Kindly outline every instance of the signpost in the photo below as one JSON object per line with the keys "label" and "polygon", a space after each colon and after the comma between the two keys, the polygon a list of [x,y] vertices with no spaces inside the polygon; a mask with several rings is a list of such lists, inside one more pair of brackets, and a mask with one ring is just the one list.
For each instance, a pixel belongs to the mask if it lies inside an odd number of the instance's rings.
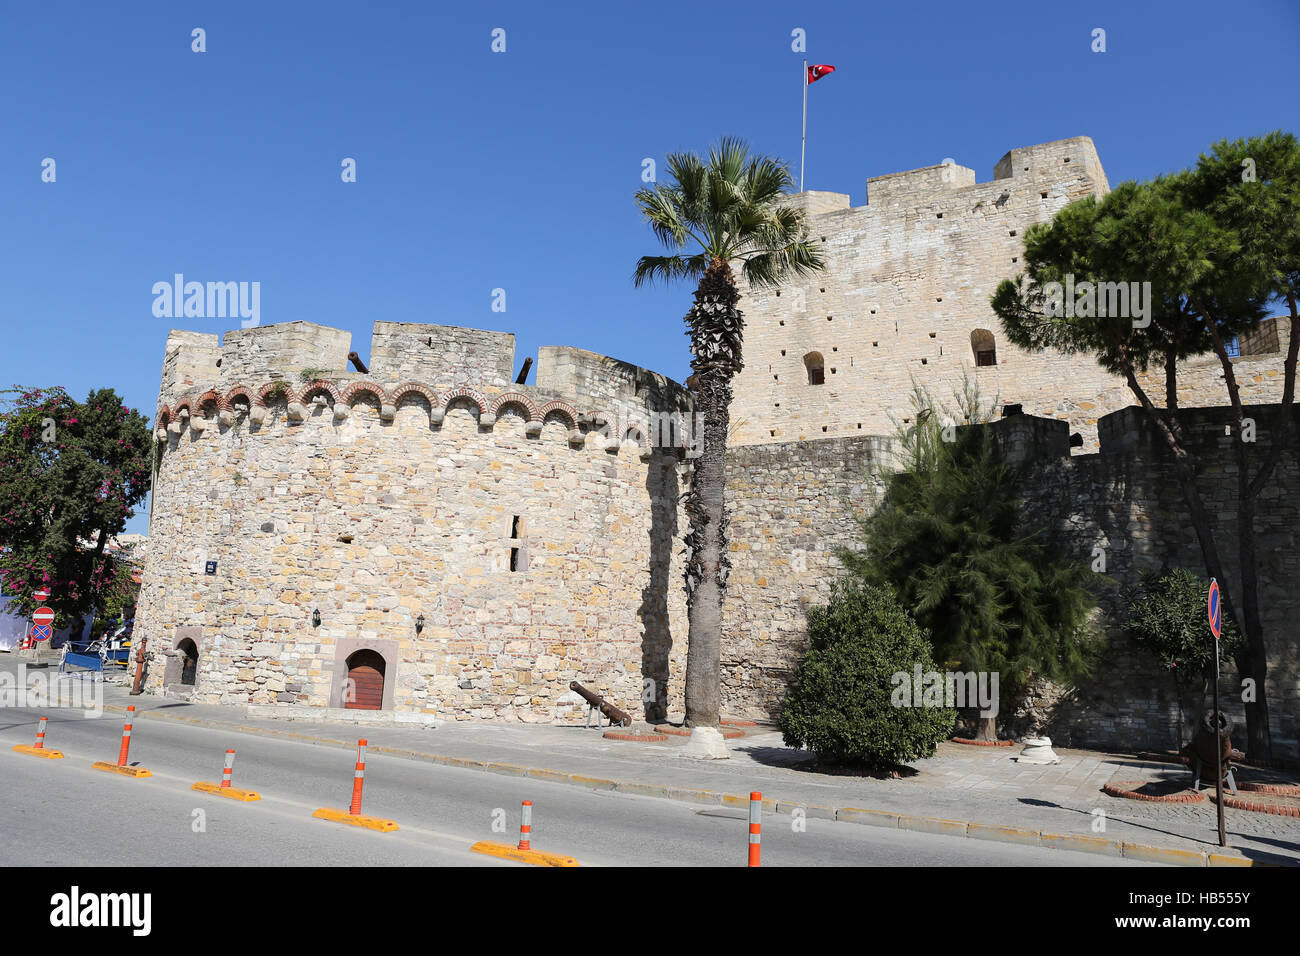
{"label": "signpost", "polygon": [[43,607],[36,610],[33,615],[33,626],[31,632],[32,639],[37,642],[48,640],[52,637],[52,626],[55,615],[52,609]]}
{"label": "signpost", "polygon": [[1222,608],[1220,590],[1216,579],[1212,577],[1209,589],[1207,607],[1209,624],[1214,638],[1215,660],[1213,683],[1213,707],[1215,731],[1216,771],[1216,797],[1218,840],[1221,847],[1226,846],[1222,784],[1223,779],[1221,733],[1222,718],[1220,712],[1218,691],[1220,638],[1222,627]]}

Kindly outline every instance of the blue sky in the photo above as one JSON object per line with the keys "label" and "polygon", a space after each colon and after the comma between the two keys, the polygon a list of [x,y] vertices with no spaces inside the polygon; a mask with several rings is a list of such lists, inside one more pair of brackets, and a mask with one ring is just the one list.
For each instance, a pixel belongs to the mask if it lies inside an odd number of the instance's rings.
{"label": "blue sky", "polygon": [[[956,159],[984,181],[1007,149],[1077,135],[1093,137],[1112,184],[1188,166],[1214,139],[1300,128],[1295,59],[1300,4],[1291,1],[1177,2],[842,4],[696,3],[607,4],[276,3],[1,4],[0,9],[0,284],[0,384],[63,385],[80,399],[93,387],[114,386],[130,406],[153,412],[168,327],[223,333],[238,321],[154,318],[152,286],[178,272],[195,281],[260,281],[262,324],[305,319],[352,330],[354,348],[365,358],[374,319],[435,322],[515,332],[519,362],[545,344],[579,345],[684,379],[690,360],[681,318],[691,302],[689,288],[634,289],[629,278],[638,255],[658,251],[632,204],[645,158],[706,145],[730,133],[798,167],[802,54],[791,50],[791,30],[806,30],[808,60],[839,68],[809,89],[808,188],[848,192],[861,205],[867,177]],[[340,182],[342,158],[357,160],[357,183]],[[190,51],[194,27],[206,30],[207,53]],[[506,30],[506,52],[491,52],[491,30]],[[57,182],[40,181],[44,158],[56,160]],[[1106,30],[1106,53],[1091,52],[1093,29]],[[506,312],[491,311],[494,288],[506,289]],[[142,513],[127,530],[145,531]]]}

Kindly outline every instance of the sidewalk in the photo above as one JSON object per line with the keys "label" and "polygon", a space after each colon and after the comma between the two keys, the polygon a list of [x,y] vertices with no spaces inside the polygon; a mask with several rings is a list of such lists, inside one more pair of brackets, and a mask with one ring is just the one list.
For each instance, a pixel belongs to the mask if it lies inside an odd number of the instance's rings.
{"label": "sidewalk", "polygon": [[772,728],[748,728],[747,736],[729,741],[729,761],[699,761],[680,756],[683,737],[659,745],[605,740],[599,730],[574,727],[448,722],[432,727],[344,723],[250,715],[240,708],[190,703],[146,695],[130,699],[125,688],[109,684],[105,693],[106,719],[134,703],[141,717],[138,733],[152,720],[166,719],[351,748],[362,735],[370,740],[370,751],[486,771],[703,804],[746,805],[749,791],[762,791],[766,808],[785,814],[801,808],[808,816],[1133,857],[1185,865],[1300,864],[1300,819],[1227,808],[1225,812],[1229,849],[1217,847],[1215,807],[1210,800],[1197,804],[1148,803],[1111,797],[1100,791],[1105,782],[1187,778],[1181,767],[1095,751],[1056,750],[1063,762],[1053,766],[1020,766],[1013,758],[1021,748],[990,748],[941,743],[935,758],[915,762],[916,775],[900,779],[832,775],[807,770],[811,755],[785,747]]}

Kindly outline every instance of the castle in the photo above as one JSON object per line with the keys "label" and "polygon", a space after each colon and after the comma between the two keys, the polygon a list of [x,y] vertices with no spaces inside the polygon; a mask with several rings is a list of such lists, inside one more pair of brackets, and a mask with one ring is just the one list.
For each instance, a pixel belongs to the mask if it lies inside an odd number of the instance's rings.
{"label": "castle", "polygon": [[[146,688],[201,700],[308,713],[418,722],[484,719],[547,723],[582,719],[569,681],[588,685],[641,719],[682,712],[686,633],[680,497],[688,474],[693,434],[690,392],[661,375],[577,348],[540,348],[534,385],[518,384],[513,335],[437,325],[378,321],[368,365],[350,352],[350,333],[300,321],[211,334],[172,330],[167,339],[156,429],[158,461],[136,631],[149,639]],[[864,209],[833,193],[799,194],[830,254],[826,276],[746,296],[746,369],[736,381],[736,442],[728,463],[732,571],[724,614],[723,712],[736,717],[772,717],[806,643],[804,609],[824,599],[839,569],[833,550],[854,541],[853,512],[876,500],[894,418],[904,417],[913,379],[943,398],[969,367],[986,391],[1025,409],[992,425],[1037,471],[1031,502],[1089,558],[1099,546],[1109,554],[1108,575],[1128,584],[1144,566],[1201,566],[1169,469],[1125,389],[1086,358],[1028,354],[999,341],[988,298],[998,280],[1016,273],[1021,231],[1075,198],[1109,188],[1090,140],[1079,138],[1010,152],[987,184],[952,164],[872,179]],[[1281,755],[1300,755],[1300,641],[1286,629],[1297,614],[1299,461],[1289,454],[1278,468],[1260,524],[1260,577],[1268,633],[1276,638],[1270,683],[1275,746]],[[1168,745],[1175,703],[1154,663],[1120,642],[1096,680],[1050,705],[1062,743]],[[1224,392],[1211,363],[1201,362],[1184,377],[1188,427],[1223,478],[1207,496],[1229,506],[1236,486],[1220,408]],[[1245,401],[1261,406],[1280,395],[1280,357],[1265,337],[1243,345],[1237,368]],[[1273,419],[1261,413],[1263,444]]]}

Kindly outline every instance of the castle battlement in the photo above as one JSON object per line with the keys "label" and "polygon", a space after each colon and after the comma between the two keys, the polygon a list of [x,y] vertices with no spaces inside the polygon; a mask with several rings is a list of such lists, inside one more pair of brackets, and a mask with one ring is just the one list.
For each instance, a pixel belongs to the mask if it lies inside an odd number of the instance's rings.
{"label": "castle battlement", "polygon": [[231,331],[219,347],[215,336],[174,330],[169,335],[155,428],[157,441],[173,451],[186,431],[196,438],[212,428],[220,432],[246,420],[252,429],[262,429],[275,408],[283,407],[286,423],[292,426],[329,413],[336,426],[350,418],[356,405],[372,405],[382,422],[392,422],[400,405],[423,404],[431,428],[440,428],[453,406],[469,409],[481,429],[492,429],[500,417],[512,414],[521,419],[525,438],[539,439],[546,425],[556,421],[566,427],[571,446],[584,446],[590,434],[602,437],[606,450],[616,452],[627,439],[638,443],[647,457],[653,447],[687,448],[691,395],[682,385],[649,370],[584,350],[554,346],[540,348],[536,386],[513,384],[514,335],[433,324],[376,322],[369,372],[346,371],[351,333],[304,321]]}

